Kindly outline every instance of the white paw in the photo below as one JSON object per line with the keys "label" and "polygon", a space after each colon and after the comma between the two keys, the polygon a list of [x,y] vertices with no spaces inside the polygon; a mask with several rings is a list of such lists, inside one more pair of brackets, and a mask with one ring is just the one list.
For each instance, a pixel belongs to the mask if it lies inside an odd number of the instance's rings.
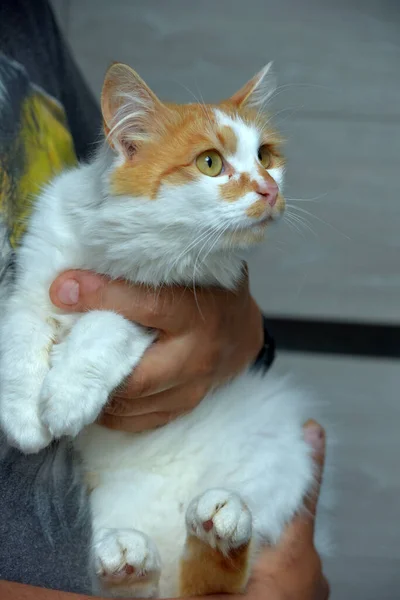
{"label": "white paw", "polygon": [[223,553],[227,552],[232,548],[237,548],[246,544],[250,541],[252,534],[252,515],[238,494],[222,489],[211,489],[194,499],[187,508],[186,519],[188,531],[206,542],[211,546],[220,549]]}
{"label": "white paw", "polygon": [[41,422],[39,416],[34,409],[23,406],[20,409],[15,406],[11,414],[2,413],[1,418],[1,427],[5,434],[8,442],[11,446],[16,447],[24,453],[29,454],[37,453],[48,445],[52,441],[52,437],[49,431]]}
{"label": "white paw", "polygon": [[131,597],[135,592],[135,587],[140,597],[153,597],[157,591],[161,568],[161,563],[158,551],[154,543],[145,535],[138,531],[131,529],[104,529],[97,534],[94,546],[94,568],[103,588],[112,589],[112,596],[123,594],[127,592]]}
{"label": "white paw", "polygon": [[106,390],[78,375],[74,375],[70,370],[64,369],[60,364],[50,370],[43,383],[40,396],[40,411],[42,421],[54,437],[58,438],[64,435],[76,436],[85,426],[95,421],[106,402],[108,396]]}

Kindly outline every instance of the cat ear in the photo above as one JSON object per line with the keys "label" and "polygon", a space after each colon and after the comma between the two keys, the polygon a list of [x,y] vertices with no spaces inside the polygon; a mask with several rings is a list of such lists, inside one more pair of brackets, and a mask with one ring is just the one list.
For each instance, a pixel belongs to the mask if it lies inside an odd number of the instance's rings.
{"label": "cat ear", "polygon": [[155,124],[157,115],[164,106],[161,102],[133,69],[123,63],[115,63],[107,70],[101,96],[101,105],[105,132],[110,145],[118,151],[123,153],[128,159],[135,154],[138,142],[148,139]]}
{"label": "cat ear", "polygon": [[274,92],[276,88],[275,76],[272,73],[272,62],[270,62],[262,69],[236,93],[231,97],[229,101],[238,107],[243,107],[258,108],[264,105]]}

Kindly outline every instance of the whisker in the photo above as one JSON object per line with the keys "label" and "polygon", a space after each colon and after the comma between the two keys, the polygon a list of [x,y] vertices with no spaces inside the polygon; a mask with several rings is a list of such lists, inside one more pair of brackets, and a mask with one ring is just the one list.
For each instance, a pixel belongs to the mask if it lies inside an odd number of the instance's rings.
{"label": "whisker", "polygon": [[196,96],[194,92],[184,84],[180,82],[176,81],[176,83],[186,90],[192,97],[195,101],[203,110],[203,114],[209,119],[209,113],[207,112],[207,108],[203,98],[202,97],[200,93],[201,99],[197,96]]}
{"label": "whisker", "polygon": [[187,245],[174,261],[172,265],[172,268],[187,254],[209,234],[209,230],[205,230],[207,231],[204,231]]}
{"label": "whisker", "polygon": [[197,264],[202,250],[213,237],[216,233],[213,229],[206,238],[205,242],[204,243],[200,249],[197,255],[196,259],[194,263],[193,272],[192,283],[194,296],[199,313],[203,321],[205,321],[205,319],[198,302],[196,291],[196,278]]}
{"label": "whisker", "polygon": [[215,246],[218,242],[222,236],[229,228],[229,224],[226,224],[224,228],[221,230],[220,234],[216,238],[212,245],[210,247],[208,251],[205,255],[202,260],[202,263],[204,263],[207,257],[212,251]]}
{"label": "whisker", "polygon": [[171,272],[175,267],[190,251],[194,249],[197,244],[201,243],[204,239],[210,232],[207,230],[202,232],[184,248],[174,260],[167,273],[165,277],[166,280]]}
{"label": "whisker", "polygon": [[197,90],[200,95],[200,99],[196,96],[194,92],[188,88],[185,84],[176,81],[176,83],[186,90],[200,107],[202,111],[212,130],[215,132],[215,125],[212,120],[210,111],[205,102],[199,89]]}
{"label": "whisker", "polygon": [[209,123],[211,127],[214,132],[216,131],[215,125],[211,117],[213,114],[211,110],[207,105],[205,102],[201,92],[196,81],[196,85],[197,91],[200,96],[201,101],[200,104],[203,108],[208,119]]}
{"label": "whisker", "polygon": [[[304,105],[302,105],[296,108],[292,108],[290,113],[284,118],[279,120],[276,124],[279,127],[286,121],[292,117],[304,108]],[[276,114],[279,114],[285,111],[286,110],[291,110],[289,109],[285,109],[280,111]],[[275,121],[275,116],[277,115],[274,115],[274,119]]]}
{"label": "whisker", "polygon": [[219,229],[215,229],[211,230],[210,234],[205,240],[197,255],[194,265],[193,276],[193,287],[195,284],[195,276],[197,268],[197,264],[199,260],[202,251],[205,246],[212,240],[214,236],[218,235],[219,231]]}
{"label": "whisker", "polygon": [[323,219],[312,213],[311,213],[305,209],[291,204],[291,208],[306,214],[307,215],[313,218],[327,226],[331,228],[332,230],[346,238],[347,240],[351,241],[351,238],[341,231]]}
{"label": "whisker", "polygon": [[334,88],[320,84],[304,83],[287,83],[289,84],[284,84],[277,87],[273,94],[270,96],[269,100],[272,101],[287,89],[292,87],[303,88],[308,88],[306,87],[312,88],[323,89],[331,92]]}
{"label": "whisker", "polygon": [[287,214],[293,221],[298,223],[299,225],[300,226],[305,228],[313,235],[317,237],[317,234],[307,222],[302,218],[298,215],[289,212]]}
{"label": "whisker", "polygon": [[324,193],[319,195],[311,198],[287,198],[288,201],[299,202],[314,202],[319,200],[329,195],[328,191]]}
{"label": "whisker", "polygon": [[292,215],[287,215],[286,217],[286,221],[291,228],[291,229],[295,231],[301,235],[304,233],[302,231],[295,222],[290,218],[291,216]]}

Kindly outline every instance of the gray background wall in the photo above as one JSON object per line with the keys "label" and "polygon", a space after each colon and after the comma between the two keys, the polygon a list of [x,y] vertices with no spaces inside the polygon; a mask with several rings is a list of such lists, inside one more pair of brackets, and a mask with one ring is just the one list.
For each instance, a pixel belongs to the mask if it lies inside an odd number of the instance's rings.
{"label": "gray background wall", "polygon": [[[393,0],[372,1],[254,0],[204,0],[200,2],[177,0],[52,0],[62,27],[94,93],[99,94],[105,69],[113,59],[130,63],[164,99],[192,102],[192,94],[214,101],[233,92],[267,61],[274,59],[279,88],[272,105],[275,121],[287,137],[288,173],[286,192],[294,214],[306,220],[306,225],[282,223],[263,250],[251,260],[252,290],[263,309],[274,315],[400,323],[400,200],[400,2]],[[326,562],[335,600],[393,600],[400,597],[399,467],[400,379],[399,364],[391,361],[282,353],[275,368],[294,372],[301,383],[315,389],[326,404],[324,419],[338,440],[331,452],[338,494],[335,515],[336,556]]]}

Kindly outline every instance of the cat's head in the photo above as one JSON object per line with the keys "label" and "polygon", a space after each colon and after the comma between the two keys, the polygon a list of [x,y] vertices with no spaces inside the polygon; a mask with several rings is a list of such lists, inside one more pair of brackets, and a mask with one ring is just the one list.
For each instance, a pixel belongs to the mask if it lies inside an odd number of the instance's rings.
{"label": "cat's head", "polygon": [[128,66],[116,63],[107,71],[102,94],[102,110],[106,135],[115,157],[108,181],[110,194],[136,206],[149,229],[154,228],[161,232],[169,229],[185,243],[191,238],[198,239],[207,244],[207,234],[215,250],[230,246],[245,247],[262,240],[267,226],[281,215],[285,203],[280,191],[282,185],[284,161],[279,149],[280,140],[263,111],[265,103],[273,91],[269,64],[264,68],[232,97],[218,104],[197,103],[182,105],[161,102],[137,74]]}

